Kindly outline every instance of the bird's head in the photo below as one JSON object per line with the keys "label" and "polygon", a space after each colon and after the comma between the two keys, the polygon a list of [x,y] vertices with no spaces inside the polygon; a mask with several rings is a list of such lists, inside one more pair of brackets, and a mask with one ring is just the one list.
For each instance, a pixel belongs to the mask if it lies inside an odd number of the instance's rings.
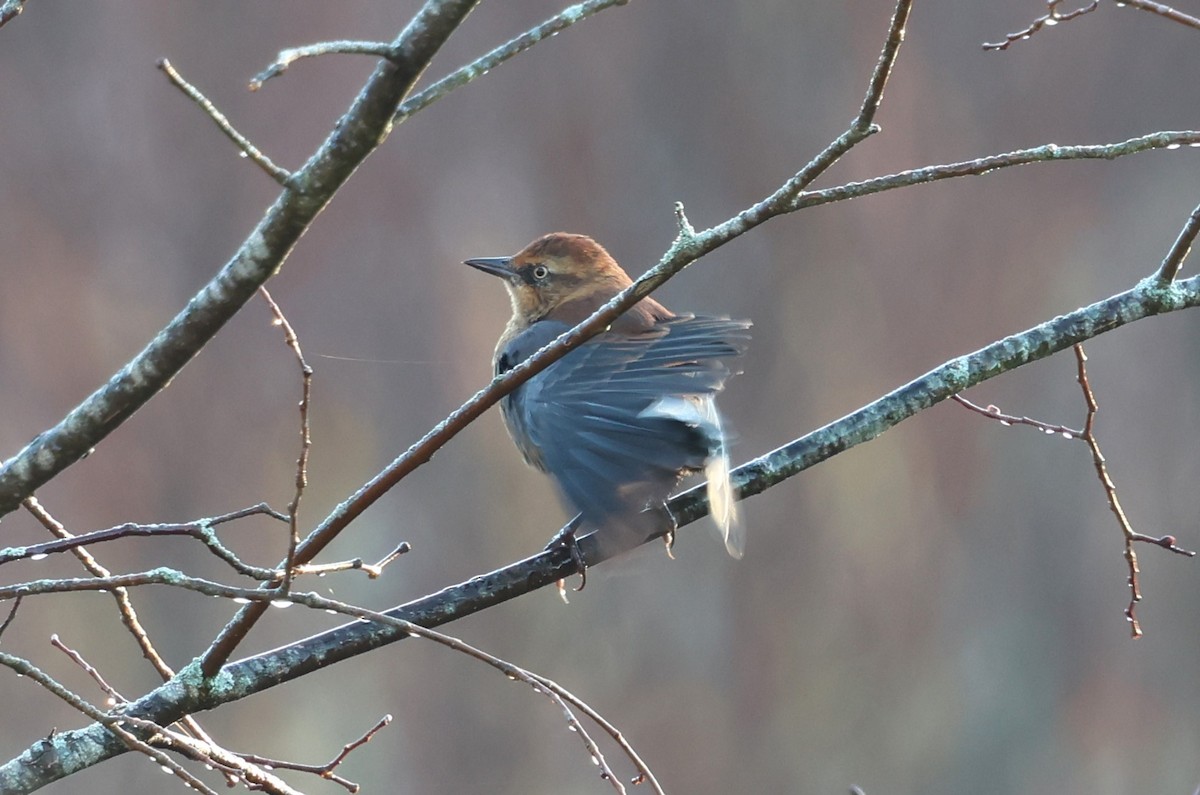
{"label": "bird's head", "polygon": [[630,278],[601,245],[585,235],[558,232],[546,235],[534,241],[513,256],[467,259],[466,264],[503,279],[511,299],[515,324],[522,327],[547,318],[574,324],[585,318],[631,283]]}

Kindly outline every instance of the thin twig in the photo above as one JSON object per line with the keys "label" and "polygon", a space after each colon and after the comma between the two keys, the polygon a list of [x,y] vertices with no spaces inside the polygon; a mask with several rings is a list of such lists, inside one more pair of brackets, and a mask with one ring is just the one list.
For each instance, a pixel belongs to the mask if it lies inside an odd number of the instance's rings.
{"label": "thin twig", "polygon": [[[789,210],[783,208],[793,207],[806,188],[854,146],[880,130],[873,120],[882,101],[885,88],[899,53],[912,4],[911,0],[900,0],[896,5],[879,59],[874,69],[858,113],[849,127],[800,170],[769,196],[723,224],[702,234],[706,236],[721,230],[739,230],[735,234],[741,234],[766,220]],[[699,239],[703,236],[693,232],[682,213],[682,206],[677,204],[677,214],[680,218],[680,237]]]}
{"label": "thin twig", "polygon": [[636,784],[649,783],[656,793],[664,793],[663,789],[650,770],[633,747],[625,738],[622,732],[589,705],[553,681],[537,674],[531,674],[542,685],[582,712],[591,720],[601,727],[621,748],[627,757],[629,757],[639,772],[638,776],[632,781]]}
{"label": "thin twig", "polygon": [[391,723],[394,717],[386,715],[371,728],[357,739],[345,745],[333,759],[323,765],[309,765],[266,757],[255,754],[239,754],[237,755],[256,765],[264,766],[274,769],[285,769],[314,774],[333,782],[356,794],[360,789],[359,785],[332,772],[344,762],[351,752],[371,741],[376,734]]}
{"label": "thin twig", "polygon": [[[237,555],[222,544],[212,529],[215,525],[258,514],[287,519],[264,504],[260,504],[212,518],[196,520],[186,523],[126,524],[78,535],[67,534],[58,540],[20,547],[0,549],[0,565],[22,559],[40,559],[52,554],[75,550],[79,548],[131,537],[174,536],[187,536],[201,541],[218,557],[240,573],[261,581],[272,582],[280,578],[281,573],[275,570],[252,566],[240,560]],[[44,515],[53,522],[52,516]]]}
{"label": "thin twig", "polygon": [[1154,544],[1179,554],[1191,557],[1197,553],[1179,547],[1174,536],[1169,535],[1158,538],[1135,532],[1120,505],[1115,484],[1111,479],[1094,430],[1095,419],[1098,405],[1086,372],[1086,354],[1081,343],[1076,343],[1073,348],[1077,361],[1077,380],[1082,390],[1087,411],[1084,428],[1080,430],[1004,413],[996,406],[981,407],[956,394],[952,398],[968,409],[1008,426],[1019,425],[1031,426],[1045,432],[1087,444],[1091,452],[1095,469],[1103,487],[1111,510],[1117,518],[1125,540],[1125,554],[1130,570],[1129,583],[1131,590],[1131,600],[1126,612],[1134,638],[1141,637],[1143,633],[1135,613],[1135,604],[1141,600],[1138,560],[1132,543],[1139,542]]}
{"label": "thin twig", "polygon": [[1026,29],[1005,35],[1005,41],[996,43],[983,43],[982,48],[986,51],[995,51],[1006,50],[1016,41],[1029,39],[1044,27],[1053,26],[1096,10],[1100,0],[1093,0],[1087,5],[1066,13],[1060,13],[1058,7],[1063,0],[1047,0],[1049,13],[1033,21]]}
{"label": "thin twig", "polygon": [[584,743],[586,749],[601,771],[601,776],[618,792],[625,793],[623,785],[608,765],[598,747],[571,710],[571,706],[578,707],[597,723],[617,743],[639,772],[639,777],[650,784],[656,795],[666,795],[653,773],[631,746],[620,731],[579,698],[551,680],[486,652],[459,639],[395,617],[333,600],[318,598],[304,602],[314,607],[319,606],[369,621],[397,628],[406,632],[435,642],[485,663],[501,672],[511,679],[529,684],[538,692],[548,697],[564,710],[569,725]]}
{"label": "thin twig", "polygon": [[[63,643],[57,634],[53,634],[50,639],[51,645],[63,652],[87,674],[108,697],[111,708],[126,704],[128,700],[107,681],[100,672],[83,657],[81,653]],[[183,729],[201,742],[207,745],[216,745],[211,738],[192,716],[184,716],[179,722]],[[177,737],[177,735],[156,724],[151,724],[146,730],[165,736]],[[242,774],[240,770],[226,770],[229,785],[235,783]],[[137,721],[142,724],[151,722]]]}
{"label": "thin twig", "polygon": [[400,543],[394,550],[373,565],[364,567],[372,579],[377,578],[382,575],[384,568],[389,565],[401,556],[410,552],[412,548],[410,543],[406,541]]}
{"label": "thin twig", "polygon": [[1140,542],[1150,543],[1186,556],[1195,556],[1195,552],[1179,548],[1173,535],[1156,538],[1135,532],[1118,499],[1116,487],[1107,470],[1106,460],[1100,450],[1099,443],[1093,431],[1098,405],[1087,375],[1086,365],[1087,357],[1081,344],[1077,344],[1073,347],[1077,360],[1077,378],[1087,405],[1087,416],[1083,436],[1091,451],[1095,468],[1107,496],[1110,509],[1116,518],[1124,538],[1124,553],[1129,569],[1128,584],[1131,592],[1130,601],[1125,613],[1130,624],[1132,637],[1137,638],[1143,635],[1135,610],[1136,605],[1142,598],[1139,579],[1140,569],[1133,543]]}
{"label": "thin twig", "polygon": [[411,551],[411,544],[402,541],[395,549],[375,564],[368,564],[360,558],[325,564],[311,564],[299,565],[295,567],[295,575],[313,575],[322,576],[332,573],[346,571],[364,571],[370,579],[376,579],[383,575],[383,569],[401,556]]}
{"label": "thin twig", "polygon": [[171,82],[198,105],[230,140],[240,149],[244,156],[251,160],[276,182],[286,188],[291,178],[290,172],[276,165],[244,136],[234,128],[225,116],[196,88],[184,79],[165,58],[158,62],[158,68],[163,71]]}
{"label": "thin twig", "polygon": [[36,580],[0,586],[0,601],[20,597],[59,593],[105,591],[115,588],[127,588],[151,585],[165,585],[193,591],[210,596],[229,598],[243,602],[261,602],[268,605],[276,602],[284,596],[273,590],[235,587],[203,578],[189,576],[175,569],[163,566],[144,571],[89,578],[60,578]]}
{"label": "thin twig", "polygon": [[1164,283],[1174,281],[1188,255],[1200,229],[1200,204],[1192,212],[1163,261],[1156,275],[1159,280]]}
{"label": "thin twig", "polygon": [[287,346],[292,350],[301,371],[302,385],[299,406],[300,428],[300,453],[297,461],[293,497],[288,506],[288,523],[289,531],[287,553],[283,567],[283,579],[278,588],[284,592],[290,589],[296,560],[296,549],[300,542],[298,522],[299,509],[307,483],[307,469],[311,446],[309,415],[313,370],[305,359],[295,331],[266,288],[262,285],[260,292],[274,316],[274,324],[282,328]]}
{"label": "thin twig", "polygon": [[162,727],[153,722],[122,714],[119,719],[120,723],[140,730],[153,737],[156,744],[174,751],[188,758],[212,768],[225,775],[231,787],[239,783],[244,784],[248,790],[269,793],[273,795],[305,795],[300,791],[292,787],[269,771],[255,765],[209,740],[197,740]]}
{"label": "thin twig", "polygon": [[872,126],[876,112],[882,101],[885,87],[893,69],[905,36],[905,32],[912,5],[912,0],[902,0],[896,4],[883,47],[870,81],[860,110],[853,126],[863,133]]}
{"label": "thin twig", "polygon": [[1116,487],[1108,473],[1105,458],[1101,452],[1094,431],[1094,424],[1098,406],[1086,372],[1087,357],[1081,344],[1075,344],[1074,349],[1077,360],[1077,380],[1083,393],[1087,408],[1083,438],[1091,450],[1095,469],[1106,493],[1110,509],[1115,516],[1122,531],[1125,541],[1124,549],[1129,571],[1128,583],[1131,595],[1126,614],[1134,638],[1141,637],[1143,633],[1136,615],[1135,604],[1142,599],[1139,578],[1140,569],[1133,545],[1134,531],[1125,514],[1116,493]]}
{"label": "thin twig", "polygon": [[[859,198],[898,188],[969,176],[986,175],[1000,169],[1029,165],[1034,163],[1100,159],[1109,160],[1155,150],[1173,150],[1186,146],[1200,148],[1200,130],[1157,132],[1110,144],[1059,145],[1051,144],[945,164],[922,167],[824,189],[808,191],[798,194],[788,211]],[[763,213],[773,209],[769,199],[742,212],[757,219]]]}
{"label": "thin twig", "polygon": [[13,602],[8,615],[2,623],[0,623],[0,637],[2,637],[5,632],[15,619],[16,614],[20,607],[22,599],[21,597],[17,597]]}
{"label": "thin twig", "polygon": [[[143,656],[152,666],[165,683],[176,674],[158,652],[141,623],[127,589],[117,587],[110,590],[116,603],[121,622],[133,638]],[[45,509],[36,498],[31,496],[23,502],[24,507],[51,533],[60,538],[73,538],[72,534]],[[88,550],[81,547],[71,550],[87,571],[97,577],[111,576],[111,572],[97,561]],[[190,716],[183,716],[180,721],[186,731],[204,741],[212,740],[196,719]],[[264,509],[265,513],[273,513],[264,503],[246,510]],[[237,511],[225,516],[233,518]],[[15,601],[20,604],[20,596]]]}
{"label": "thin twig", "polygon": [[[113,715],[97,708],[68,689],[28,661],[5,653],[0,653],[0,664],[35,682],[80,712],[101,724],[127,747],[151,758],[203,795],[218,795],[214,791],[182,767],[167,754],[155,748],[123,727],[126,719],[119,715]],[[51,743],[46,752],[58,753],[53,741],[62,734],[53,734],[42,743]],[[162,731],[156,724],[155,730]]]}
{"label": "thin twig", "polygon": [[952,399],[972,411],[999,422],[1006,426],[1023,425],[1033,427],[1048,434],[1057,434],[1069,440],[1081,439],[1084,432],[1064,426],[1047,423],[1024,416],[1019,417],[1004,413],[996,405],[989,405],[985,408],[974,403],[959,395],[954,395]]}
{"label": "thin twig", "polygon": [[1118,6],[1127,6],[1160,15],[1170,20],[1193,28],[1200,29],[1200,18],[1181,12],[1169,6],[1149,0],[1117,0]]}
{"label": "thin twig", "polygon": [[[127,591],[121,588],[113,588],[112,593],[116,602],[121,621],[139,646],[143,656],[155,669],[166,682],[175,672],[158,653],[142,625]],[[23,500],[24,507],[52,534],[61,539],[73,539],[73,535],[45,509],[35,497],[31,496]],[[94,576],[101,577],[111,576],[111,572],[97,561],[88,550],[79,547],[71,550],[86,570]]]}
{"label": "thin twig", "polygon": [[95,667],[86,661],[82,654],[63,643],[57,634],[52,634],[50,638],[51,645],[63,652],[85,672],[109,698],[113,706],[126,703],[128,700],[117,691],[103,676]]}
{"label": "thin twig", "polygon": [[509,59],[582,20],[614,5],[625,5],[629,0],[588,0],[567,8],[533,28],[446,76],[406,100],[399,108],[393,118],[393,123],[398,124],[442,98],[454,90],[486,74]]}
{"label": "thin twig", "polygon": [[283,73],[291,64],[300,59],[330,54],[349,54],[370,55],[381,58],[391,58],[394,52],[392,43],[386,42],[358,41],[342,40],[317,43],[283,50],[278,53],[274,62],[252,79],[248,85],[249,91],[258,91],[266,81]]}

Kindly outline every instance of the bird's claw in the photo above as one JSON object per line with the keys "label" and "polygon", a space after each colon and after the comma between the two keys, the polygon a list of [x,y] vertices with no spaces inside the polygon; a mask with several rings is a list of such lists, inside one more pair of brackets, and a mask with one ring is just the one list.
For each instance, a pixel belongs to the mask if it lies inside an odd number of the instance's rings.
{"label": "bird's claw", "polygon": [[[580,577],[579,585],[574,589],[577,593],[583,590],[586,585],[587,577],[587,565],[580,547],[576,533],[581,523],[582,515],[578,515],[556,534],[545,547],[546,550],[552,550],[559,547],[566,549]],[[564,581],[558,580],[560,593],[564,590]]]}
{"label": "bird's claw", "polygon": [[663,537],[667,554],[670,560],[676,560],[673,551],[677,536],[677,532],[679,525],[678,521],[665,502],[661,507],[662,514],[664,513],[669,524],[669,528],[664,532]]}

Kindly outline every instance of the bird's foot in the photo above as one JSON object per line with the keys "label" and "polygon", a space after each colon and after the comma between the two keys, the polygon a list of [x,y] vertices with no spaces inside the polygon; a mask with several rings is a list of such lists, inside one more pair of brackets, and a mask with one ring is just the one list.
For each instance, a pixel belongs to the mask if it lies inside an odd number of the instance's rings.
{"label": "bird's foot", "polygon": [[665,503],[661,507],[661,511],[665,516],[669,526],[663,535],[667,555],[672,560],[676,560],[673,551],[677,536],[677,531],[679,526],[678,521]]}
{"label": "bird's foot", "polygon": [[[578,542],[577,531],[582,522],[581,514],[576,516],[554,536],[546,546],[545,550],[551,550],[557,547],[566,548],[575,566],[580,578],[579,584],[574,590],[578,592],[583,590],[586,585],[587,577],[587,565]],[[559,590],[565,601],[565,584],[563,580],[558,580],[558,586]]]}

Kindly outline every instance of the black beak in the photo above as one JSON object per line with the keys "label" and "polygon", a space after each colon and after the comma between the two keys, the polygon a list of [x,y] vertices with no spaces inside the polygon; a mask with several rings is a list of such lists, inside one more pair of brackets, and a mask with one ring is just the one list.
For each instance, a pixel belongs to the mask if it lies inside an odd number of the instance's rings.
{"label": "black beak", "polygon": [[504,278],[510,278],[516,275],[512,262],[512,257],[491,257],[489,258],[477,258],[465,260],[464,263],[480,270],[486,273]]}

